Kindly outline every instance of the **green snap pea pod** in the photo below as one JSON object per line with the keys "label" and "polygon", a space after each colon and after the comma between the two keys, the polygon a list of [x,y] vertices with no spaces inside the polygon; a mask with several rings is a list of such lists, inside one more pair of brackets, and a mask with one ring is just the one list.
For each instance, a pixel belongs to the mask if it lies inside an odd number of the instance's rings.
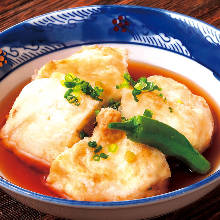
{"label": "green snap pea pod", "polygon": [[128,121],[122,122],[114,122],[109,124],[108,127],[112,129],[117,129],[122,130],[126,132],[127,136],[130,140],[148,145],[154,147],[158,149],[166,155],[175,157],[181,160],[188,165],[191,170],[198,173],[203,174],[207,173],[210,168],[210,163],[195,149],[192,146],[185,136],[180,133],[175,129],[163,123],[144,116],[135,116]]}

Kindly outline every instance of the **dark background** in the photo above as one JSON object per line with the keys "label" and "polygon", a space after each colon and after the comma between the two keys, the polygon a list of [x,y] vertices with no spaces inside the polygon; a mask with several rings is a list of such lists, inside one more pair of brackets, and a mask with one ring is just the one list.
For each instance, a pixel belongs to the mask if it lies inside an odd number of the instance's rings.
{"label": "dark background", "polygon": [[[5,0],[0,0],[0,32],[18,23],[30,18],[49,12],[73,7],[89,5],[121,4],[145,6],[165,9],[185,14],[204,21],[220,29],[220,0],[144,0],[140,1],[124,0],[119,1],[111,0],[83,0],[81,1],[73,0]],[[220,220],[220,186],[213,191],[195,203],[177,211],[155,219],[158,220],[184,220],[188,219],[193,220]],[[50,220],[59,219],[52,216],[41,213],[33,209],[31,209],[17,202],[9,196],[0,190],[0,220],[6,220],[15,219],[24,220],[35,219]]]}

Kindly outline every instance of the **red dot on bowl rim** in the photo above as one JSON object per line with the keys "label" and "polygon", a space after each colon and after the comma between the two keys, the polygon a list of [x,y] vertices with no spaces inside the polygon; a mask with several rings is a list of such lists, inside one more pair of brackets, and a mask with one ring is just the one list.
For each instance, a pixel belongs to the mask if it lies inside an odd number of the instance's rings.
{"label": "red dot on bowl rim", "polygon": [[114,31],[119,31],[119,29],[116,25],[114,28]]}
{"label": "red dot on bowl rim", "polygon": [[122,32],[126,32],[128,30],[126,28],[122,28],[121,30]]}
{"label": "red dot on bowl rim", "polygon": [[121,16],[118,16],[119,21],[120,20],[123,20],[123,16],[119,15]]}
{"label": "red dot on bowl rim", "polygon": [[129,26],[129,23],[126,19],[124,22],[124,25]]}
{"label": "red dot on bowl rim", "polygon": [[119,22],[118,26],[122,27],[123,25],[123,23],[121,22]]}
{"label": "red dot on bowl rim", "polygon": [[117,19],[113,19],[112,22],[113,24],[117,24]]}

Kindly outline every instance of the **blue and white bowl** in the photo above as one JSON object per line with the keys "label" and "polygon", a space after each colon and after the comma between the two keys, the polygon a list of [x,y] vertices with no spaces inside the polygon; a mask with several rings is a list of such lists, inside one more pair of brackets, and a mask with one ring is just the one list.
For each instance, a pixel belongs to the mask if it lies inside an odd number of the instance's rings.
{"label": "blue and white bowl", "polygon": [[[89,6],[58,11],[36,17],[23,22],[12,27],[0,34],[0,45],[4,59],[0,64],[0,100],[4,98],[8,92],[35,73],[42,65],[53,59],[60,59],[70,55],[83,45],[96,44],[101,44],[128,48],[130,59],[148,63],[176,72],[195,82],[209,93],[220,106],[220,31],[210,25],[187,16],[163,10],[143,7],[125,6]],[[178,190],[161,195],[141,199],[117,202],[94,202],[78,201],[56,198],[35,193],[12,184],[0,177],[0,186],[9,194],[23,203],[38,210],[58,216],[77,219],[139,219],[161,215],[180,208],[197,200],[215,188],[220,182],[220,167],[217,167],[214,173],[199,182]],[[118,25],[120,20],[123,25]]]}

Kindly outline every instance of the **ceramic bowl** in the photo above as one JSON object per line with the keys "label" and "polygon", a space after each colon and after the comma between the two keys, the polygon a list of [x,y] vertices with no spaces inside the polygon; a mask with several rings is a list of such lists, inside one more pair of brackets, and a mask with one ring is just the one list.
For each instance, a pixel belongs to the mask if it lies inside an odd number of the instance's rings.
{"label": "ceramic bowl", "polygon": [[[0,60],[0,101],[4,98],[12,89],[35,73],[42,65],[52,59],[60,59],[70,55],[83,45],[100,44],[124,47],[129,50],[129,58],[161,67],[175,72],[195,82],[206,90],[220,106],[220,81],[220,31],[210,25],[187,16],[163,10],[143,7],[125,6],[89,6],[58,11],[36,17],[23,22],[12,27],[0,34],[1,57],[5,58]],[[13,184],[0,177],[0,185],[3,190],[22,203],[46,213],[62,217],[78,219],[139,219],[161,215],[173,211],[197,200],[215,188],[220,182],[220,170],[218,166],[215,171],[206,178],[192,185],[164,194],[147,198],[116,202],[92,202],[68,200],[43,195],[29,191]]]}

